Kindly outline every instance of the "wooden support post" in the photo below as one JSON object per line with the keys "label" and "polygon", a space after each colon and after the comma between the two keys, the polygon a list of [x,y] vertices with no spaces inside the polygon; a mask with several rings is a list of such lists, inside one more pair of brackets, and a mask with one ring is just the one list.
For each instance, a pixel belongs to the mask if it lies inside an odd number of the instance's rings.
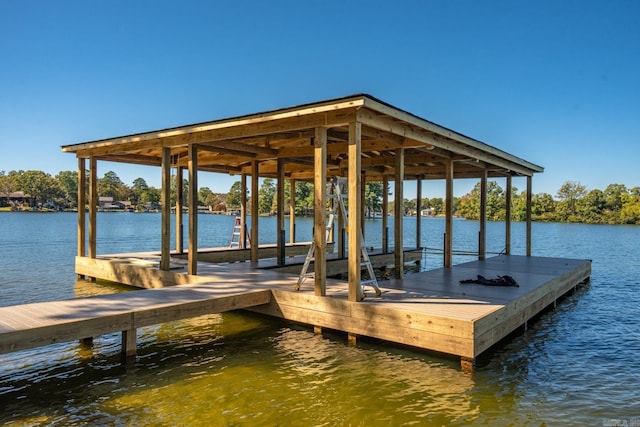
{"label": "wooden support post", "polygon": [[291,178],[290,181],[290,189],[289,212],[289,241],[292,246],[295,242],[295,205],[296,201],[295,196],[295,191],[296,183],[295,179]]}
{"label": "wooden support post", "polygon": [[131,329],[122,331],[122,340],[121,338],[122,347],[121,354],[123,362],[128,363],[135,361],[137,351],[136,344],[136,329]]}
{"label": "wooden support post", "polygon": [[242,173],[241,180],[241,210],[240,214],[241,220],[241,231],[239,247],[245,249],[247,246],[247,183],[247,175]]}
{"label": "wooden support post", "polygon": [[[78,201],[77,206],[78,206],[77,229],[77,256],[82,257],[86,257],[86,224],[85,226],[86,218],[86,167],[84,158],[78,158],[78,186],[77,197]],[[78,274],[78,279],[84,279],[85,275]]]}
{"label": "wooden support post", "polygon": [[461,366],[462,370],[466,372],[470,372],[474,370],[476,363],[476,362],[475,358],[471,358],[463,357],[461,359]]}
{"label": "wooden support post", "polygon": [[453,187],[454,165],[453,161],[449,160],[445,162],[446,185],[445,216],[445,230],[444,253],[444,268],[452,268],[452,255],[453,233]]}
{"label": "wooden support post", "polygon": [[198,216],[197,208],[198,204],[198,151],[195,143],[188,146],[188,157],[189,193],[189,204],[188,255],[188,274],[193,275],[197,275],[197,269],[198,247],[197,243],[198,237],[198,228],[197,224]]}
{"label": "wooden support post", "polygon": [[506,188],[505,203],[506,207],[505,218],[505,249],[504,251],[506,255],[510,255],[511,251],[511,228],[512,206],[512,176],[507,174],[506,181]]}
{"label": "wooden support post", "polygon": [[[97,217],[98,197],[97,184],[98,180],[97,175],[97,159],[93,155],[90,159],[89,186],[89,220],[88,255],[90,259],[95,259],[97,254]],[[95,282],[97,278],[89,276],[90,282]]]}
{"label": "wooden support post", "polygon": [[171,188],[171,150],[168,146],[162,148],[161,197],[161,251],[160,270],[167,271],[170,269],[170,254],[171,214],[171,204],[170,200]]}
{"label": "wooden support post", "polygon": [[404,215],[403,202],[404,161],[404,148],[398,148],[395,152],[395,168],[394,203],[394,263],[394,275],[396,279],[401,279],[404,277],[403,224]]}
{"label": "wooden support post", "polygon": [[417,177],[416,188],[416,193],[417,191],[416,198],[417,201],[416,206],[416,248],[421,248],[422,222],[421,224],[422,214],[422,177],[421,175]]}
{"label": "wooden support post", "polygon": [[176,176],[176,206],[175,227],[176,229],[175,233],[176,237],[176,251],[179,255],[184,253],[183,241],[184,237],[183,224],[183,214],[182,216],[184,202],[183,191],[183,167],[178,165]]}
{"label": "wooden support post", "polygon": [[276,192],[277,218],[277,222],[277,265],[284,265],[285,253],[285,242],[284,211],[284,191],[285,185],[284,162],[284,158],[277,158],[277,190]]}
{"label": "wooden support post", "polygon": [[259,163],[257,160],[253,160],[251,164],[251,232],[250,259],[252,263],[257,263],[259,260],[259,227],[258,223],[259,215],[259,202],[258,197],[259,189]]}
{"label": "wooden support post", "polygon": [[327,132],[326,128],[319,127],[315,129],[314,146],[314,232],[313,236],[315,248],[314,255],[314,294],[318,296],[326,296],[326,209],[327,201],[326,196],[327,174],[326,160],[327,150]]}
{"label": "wooden support post", "polygon": [[486,260],[486,232],[487,210],[487,169],[485,168],[481,171],[480,188],[480,224],[478,248],[478,260]]}
{"label": "wooden support post", "polygon": [[383,196],[382,207],[382,251],[384,254],[388,253],[389,248],[388,235],[388,218],[389,180],[386,174],[383,178],[382,187]]}
{"label": "wooden support post", "polygon": [[[365,230],[365,214],[366,202],[365,204],[366,196],[366,176],[364,172],[362,172],[361,177],[360,197],[361,203],[360,228],[362,231],[362,236],[364,240],[366,235]],[[364,241],[361,243],[364,244]]]}
{"label": "wooden support post", "polygon": [[353,122],[349,124],[348,146],[348,192],[349,196],[348,213],[348,301],[360,301],[362,297],[361,292],[361,234],[359,229],[361,222],[361,206],[362,200],[360,199],[361,177],[361,152],[362,136],[361,123],[357,122]]}
{"label": "wooden support post", "polygon": [[97,189],[97,161],[95,157],[91,157],[90,160],[89,193],[89,258],[96,259],[96,251],[97,217],[98,194]]}
{"label": "wooden support post", "polygon": [[314,325],[314,335],[322,335],[322,327],[317,325]]}
{"label": "wooden support post", "polygon": [[338,234],[337,238],[338,250],[338,258],[344,259],[346,255],[346,248],[345,229],[348,225],[345,223],[346,217],[345,219],[339,211],[338,216]]}
{"label": "wooden support post", "polygon": [[527,185],[526,208],[526,256],[531,256],[531,243],[532,237],[531,233],[532,221],[532,176],[527,176]]}
{"label": "wooden support post", "polygon": [[353,333],[348,333],[347,339],[348,343],[348,346],[354,347],[357,346],[357,334]]}

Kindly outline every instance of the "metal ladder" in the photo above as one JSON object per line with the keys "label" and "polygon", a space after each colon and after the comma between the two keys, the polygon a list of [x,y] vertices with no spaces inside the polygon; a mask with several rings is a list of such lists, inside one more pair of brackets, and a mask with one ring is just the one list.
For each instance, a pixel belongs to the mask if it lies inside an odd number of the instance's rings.
{"label": "metal ladder", "polygon": [[[236,216],[233,228],[229,247],[232,248],[236,247],[239,248],[244,248],[244,242],[241,241],[242,237],[242,231],[241,218]],[[248,233],[245,232],[245,236],[246,235],[248,239]],[[246,224],[245,226],[245,230],[246,232]],[[237,236],[237,241],[236,239]],[[249,242],[250,244],[250,239]]]}
{"label": "metal ladder", "polygon": [[[344,192],[344,187],[347,182],[346,178],[334,177],[326,188],[329,207],[327,211],[326,237],[326,241],[329,242],[334,221],[336,214],[344,218],[345,224],[348,220],[348,214],[344,202],[346,195]],[[361,281],[359,300],[365,299],[364,287],[369,284],[375,290],[376,296],[380,296],[381,292],[365,245],[361,227],[359,228],[361,243],[361,260],[360,264],[362,269],[367,271],[369,278]],[[307,255],[295,289],[299,290],[302,283],[308,278],[314,277],[314,272],[307,272],[312,261],[314,261],[315,243],[312,242]],[[337,205],[338,212],[335,210]]]}

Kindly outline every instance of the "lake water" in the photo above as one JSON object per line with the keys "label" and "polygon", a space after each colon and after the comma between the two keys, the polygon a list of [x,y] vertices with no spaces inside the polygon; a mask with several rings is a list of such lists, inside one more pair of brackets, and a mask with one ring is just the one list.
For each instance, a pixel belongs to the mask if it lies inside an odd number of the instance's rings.
{"label": "lake water", "polygon": [[[482,358],[473,373],[461,371],[459,361],[375,341],[360,341],[357,348],[349,347],[341,333],[319,337],[304,326],[244,312],[205,316],[141,329],[138,333],[138,357],[134,367],[124,368],[119,362],[119,333],[96,337],[93,349],[83,349],[75,341],[0,356],[0,422],[10,425],[163,425],[264,426],[527,425],[640,425],[640,227],[533,223],[533,255],[592,259],[592,282],[567,298]],[[111,284],[76,281],[74,271],[76,215],[70,213],[48,214],[0,213],[0,302],[1,306],[125,291],[131,288]],[[98,216],[98,253],[156,250],[160,247],[160,214],[105,213]],[[234,217],[199,215],[199,247],[227,246],[230,238]],[[454,223],[454,250],[472,251],[477,248],[478,222],[459,220]],[[444,229],[443,219],[424,219],[421,245],[441,249]],[[499,253],[504,247],[504,223],[488,223],[488,250]],[[512,254],[524,254],[524,223],[512,224]],[[379,220],[366,220],[366,245],[378,246],[382,233]],[[275,218],[261,218],[261,243],[275,242]],[[311,219],[297,219],[297,241],[311,240]],[[415,245],[415,218],[405,218],[405,245]],[[441,267],[443,256],[432,251],[425,257],[425,268]],[[474,257],[456,256],[456,264]]]}

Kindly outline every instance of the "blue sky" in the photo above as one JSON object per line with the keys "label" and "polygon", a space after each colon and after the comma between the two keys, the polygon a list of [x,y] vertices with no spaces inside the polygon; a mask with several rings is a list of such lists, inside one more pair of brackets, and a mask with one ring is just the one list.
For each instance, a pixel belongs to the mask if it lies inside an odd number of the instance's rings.
{"label": "blue sky", "polygon": [[[579,181],[590,189],[603,189],[611,182],[640,187],[640,1],[481,1],[445,0],[389,2],[367,1],[111,1],[107,2],[6,0],[0,1],[0,170],[39,169],[54,175],[61,170],[77,170],[75,156],[59,151],[63,145],[229,117],[365,92],[401,108],[545,167],[545,173],[534,176],[533,191],[555,194],[565,181]],[[99,162],[99,176],[113,169],[127,185],[140,176],[153,186],[160,186],[160,169]],[[199,182],[215,191],[226,192],[236,178],[202,173]],[[423,190],[426,197],[443,196],[442,183],[427,182]],[[455,195],[464,195],[476,182],[464,180],[455,182]],[[515,180],[514,185],[523,190],[526,182]]]}

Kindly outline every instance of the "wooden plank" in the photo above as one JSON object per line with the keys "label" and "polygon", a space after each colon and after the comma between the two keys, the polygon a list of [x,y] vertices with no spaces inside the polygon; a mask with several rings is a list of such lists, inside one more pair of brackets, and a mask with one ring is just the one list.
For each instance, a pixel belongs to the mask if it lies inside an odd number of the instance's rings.
{"label": "wooden plank", "polygon": [[243,289],[217,290],[214,284],[167,288],[150,291],[139,291],[68,300],[47,302],[0,308],[0,317],[4,319],[14,319],[12,329],[8,332],[5,328],[0,335],[0,353],[25,349],[59,342],[63,342],[120,331],[130,331],[140,327],[207,314],[235,310],[268,303],[271,297],[271,291],[262,289],[250,291]]}
{"label": "wooden plank", "polygon": [[97,253],[97,246],[96,242],[97,232],[97,207],[98,203],[97,180],[98,182],[97,173],[97,161],[95,157],[91,157],[90,160],[89,193],[89,258],[95,258]]}
{"label": "wooden plank", "polygon": [[[404,194],[403,190],[404,172],[404,149],[400,148],[395,151],[395,173],[394,196],[394,208],[395,212],[394,217],[394,247],[399,248],[403,247],[403,241],[404,235],[403,230],[404,208]],[[395,251],[395,267],[394,272],[395,278],[400,279],[404,276],[404,271],[403,267],[404,263],[403,256],[403,251]]]}
{"label": "wooden plank", "polygon": [[416,249],[422,246],[421,242],[422,230],[422,178],[423,177],[419,176],[416,182],[416,202],[417,200],[416,209]]}
{"label": "wooden plank", "polygon": [[387,253],[389,249],[388,234],[388,212],[389,204],[388,206],[389,190],[389,181],[387,176],[383,176],[382,187],[383,195],[382,208],[382,252]]}
{"label": "wooden plank", "polygon": [[512,176],[507,174],[506,181],[506,186],[505,203],[506,207],[505,212],[505,254],[510,256],[511,252],[511,238],[512,204],[512,194],[513,190],[512,183]]}
{"label": "wooden plank", "polygon": [[183,230],[183,204],[184,200],[183,193],[183,173],[184,169],[182,166],[178,166],[176,176],[176,215],[175,224],[176,232],[175,230],[176,242],[176,252],[180,254],[184,253],[183,242],[184,235]]}
{"label": "wooden plank", "polygon": [[276,225],[277,233],[277,257],[278,263],[284,265],[285,251],[285,243],[284,208],[285,210],[284,201],[284,195],[285,181],[284,166],[285,164],[283,159],[278,159],[277,164],[278,170],[276,198],[277,212],[277,227]]}
{"label": "wooden plank", "polygon": [[[170,241],[171,233],[171,208],[170,204],[171,186],[171,148],[163,148],[162,152],[161,193],[161,251],[160,270],[169,270],[170,264],[170,255],[171,245]],[[181,215],[181,212],[176,212],[176,216]]]}
{"label": "wooden plank", "polygon": [[531,230],[532,224],[532,177],[527,175],[527,183],[526,206],[526,255],[531,257],[531,250],[532,234]]}
{"label": "wooden plank", "polygon": [[444,250],[444,267],[448,268],[452,267],[453,259],[452,252],[453,254],[453,188],[454,164],[451,160],[445,163],[446,169],[445,208],[445,227]]}
{"label": "wooden plank", "polygon": [[289,211],[289,234],[290,232],[289,241],[290,245],[293,245],[295,242],[295,208],[296,200],[295,195],[296,181],[292,177],[289,181],[290,183],[290,188]]}
{"label": "wooden plank", "polygon": [[[327,258],[326,271],[327,269],[327,276],[336,276],[336,275],[348,273],[348,259],[338,257],[338,259],[331,259]],[[394,265],[395,255],[392,253],[383,254],[377,253],[371,254],[370,252],[369,256],[373,267],[378,268]],[[296,263],[276,268],[274,270],[285,273],[295,274],[299,275],[302,268],[302,262],[296,262]],[[404,254],[404,258],[405,264],[422,260],[422,251],[413,251],[407,250]],[[309,272],[314,272],[314,264],[312,263],[309,268]],[[328,249],[328,255],[333,253],[332,249]]]}
{"label": "wooden plank", "polygon": [[86,227],[85,223],[86,213],[86,172],[85,159],[81,158],[78,158],[78,189],[77,193],[78,203],[77,234],[77,256],[86,256]]}
{"label": "wooden plank", "polygon": [[178,304],[139,310],[134,313],[134,326],[141,327],[177,320],[185,319],[207,314],[219,313],[236,310],[269,303],[271,300],[271,291],[267,290],[255,290],[229,295],[218,296],[214,298],[207,298]]}
{"label": "wooden plank", "polygon": [[259,246],[259,205],[258,201],[259,189],[258,181],[259,177],[259,163],[256,159],[251,162],[251,231],[250,258],[252,263],[257,263],[259,258],[258,250]]}
{"label": "wooden plank", "polygon": [[349,181],[348,186],[348,192],[350,199],[348,206],[348,254],[349,260],[348,277],[349,301],[357,301],[361,299],[360,291],[361,281],[361,233],[359,232],[362,200],[360,200],[361,180],[361,124],[357,122],[349,123],[349,136],[348,157],[349,161],[348,174]]}
{"label": "wooden plank", "polygon": [[242,173],[241,178],[241,209],[240,213],[241,223],[240,248],[244,249],[247,248],[247,240],[250,236],[247,235],[247,175]]}
{"label": "wooden plank", "polygon": [[[177,275],[190,280],[209,280],[204,284],[170,287],[154,290],[0,308],[0,352],[79,339],[116,331],[127,331],[151,324],[250,306],[255,311],[321,327],[342,330],[354,336],[366,336],[474,359],[591,274],[591,261],[567,259],[519,256],[499,256],[483,261],[475,261],[447,268],[412,274],[401,280],[385,281],[382,297],[368,298],[361,302],[350,301],[350,288],[343,282],[328,279],[327,296],[316,296],[309,290],[293,291],[298,276],[287,276],[264,270],[248,275],[249,264],[204,267],[200,276]],[[157,284],[168,272],[138,265],[78,257],[80,262],[94,268],[94,274],[126,274],[140,283],[150,273]],[[457,280],[480,274],[491,277],[497,274],[512,274],[520,280],[520,288],[508,288],[460,285]],[[104,268],[105,272],[98,272],[96,268]]]}
{"label": "wooden plank", "polygon": [[[274,291],[274,303],[252,308],[250,310],[274,316],[278,316],[301,323],[317,325],[350,333],[382,339],[389,341],[433,350],[453,354],[473,355],[473,340],[466,338],[452,336],[409,326],[416,320],[400,311],[383,309],[367,303],[357,303],[325,297],[316,297],[312,300],[311,295],[303,295],[290,292]],[[434,317],[423,316],[419,324],[424,325],[436,321]],[[450,330],[455,329],[459,331],[462,323],[458,322],[454,327],[452,323],[441,327]],[[471,325],[468,321],[467,330],[472,330]]]}
{"label": "wooden plank", "polygon": [[[485,154],[478,158],[489,163],[496,164],[527,176],[533,172],[542,172],[543,168],[493,147],[438,125],[406,112],[384,104],[374,99],[367,97],[364,104],[366,108],[360,109],[358,117],[362,123],[369,125],[368,120],[375,121],[381,114],[389,116],[382,126],[373,126],[397,133],[432,145],[456,152],[460,145],[467,147],[463,153],[472,155],[476,157],[478,152]],[[404,126],[394,129],[394,125],[405,121]],[[375,111],[379,114],[366,116],[370,109]],[[414,137],[410,130],[420,130]]]}
{"label": "wooden plank", "polygon": [[122,152],[122,145],[126,144],[129,150],[140,150],[155,147],[188,145],[186,144],[229,140],[231,146],[240,138],[248,138],[273,133],[306,129],[318,126],[347,124],[355,119],[356,108],[364,104],[363,98],[354,98],[348,100],[315,104],[306,108],[298,107],[278,110],[273,112],[191,125],[122,137],[82,143],[62,147],[62,152],[75,152],[84,157],[83,153],[89,150],[95,155],[102,155]]}
{"label": "wooden plank", "polygon": [[[482,326],[476,326],[475,353],[480,354],[487,350],[496,343],[550,305],[561,296],[575,287],[580,280],[580,277],[584,277],[586,270],[580,268],[578,271],[574,270],[563,277],[557,278],[550,282],[542,289],[537,290],[534,295],[530,296],[525,300],[514,301],[498,313],[499,319],[490,318],[488,319],[483,319]],[[486,330],[483,334],[479,329]],[[488,324],[492,319],[494,323]]]}
{"label": "wooden plank", "polygon": [[326,193],[327,177],[326,157],[327,143],[327,133],[326,128],[320,127],[315,128],[314,147],[314,224],[313,243],[315,247],[314,252],[314,294],[319,296],[326,295],[326,279],[327,275],[326,270],[326,215],[327,197]]}
{"label": "wooden plank", "polygon": [[188,228],[188,274],[193,275],[197,274],[198,216],[197,212],[198,188],[198,152],[196,144],[188,146],[188,164],[189,186],[188,190],[189,204],[189,210],[188,217],[189,221]]}
{"label": "wooden plank", "polygon": [[481,172],[480,185],[480,211],[479,230],[478,253],[478,259],[483,261],[486,257],[486,234],[487,212],[487,169],[483,168]]}

